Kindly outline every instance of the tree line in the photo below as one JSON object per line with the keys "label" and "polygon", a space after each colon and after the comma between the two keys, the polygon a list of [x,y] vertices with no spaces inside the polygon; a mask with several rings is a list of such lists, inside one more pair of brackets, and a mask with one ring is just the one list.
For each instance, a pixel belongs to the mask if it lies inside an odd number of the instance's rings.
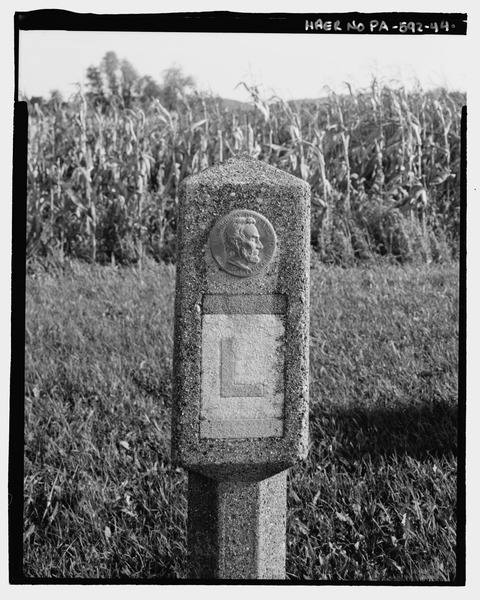
{"label": "tree line", "polygon": [[[180,97],[194,93],[196,86],[195,79],[190,75],[185,74],[179,65],[174,64],[162,71],[160,82],[150,75],[140,75],[136,68],[126,58],[120,59],[114,51],[109,51],[104,56],[99,65],[90,65],[86,71],[86,85],[85,96],[91,105],[104,111],[113,104],[119,108],[131,108],[135,106],[146,106],[156,99],[169,110],[174,109]],[[64,98],[60,90],[51,90],[49,99],[34,95],[28,99],[32,105],[36,103],[40,106],[54,106],[64,102]]]}

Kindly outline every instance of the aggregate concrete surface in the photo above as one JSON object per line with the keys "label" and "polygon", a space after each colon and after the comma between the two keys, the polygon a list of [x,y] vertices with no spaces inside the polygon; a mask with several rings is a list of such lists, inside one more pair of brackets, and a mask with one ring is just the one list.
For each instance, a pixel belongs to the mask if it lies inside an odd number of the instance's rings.
{"label": "aggregate concrete surface", "polygon": [[[220,481],[230,480],[257,481],[281,472],[306,456],[308,441],[308,365],[310,210],[310,188],[304,181],[256,159],[243,155],[214,166],[183,180],[180,187],[177,241],[178,254],[175,311],[172,440],[173,459],[186,468]],[[237,344],[233,350],[225,349],[225,357],[245,352],[240,331],[250,327],[249,322],[258,324],[251,345],[263,347],[269,357],[264,362],[265,374],[254,373],[249,383],[270,384],[278,391],[278,384],[283,382],[283,390],[271,404],[282,427],[264,424],[270,435],[264,436],[258,419],[250,419],[251,428],[244,422],[237,435],[229,426],[215,437],[206,437],[202,426],[217,398],[217,390],[210,398],[209,370],[216,368],[221,379],[221,360],[208,357],[202,349],[210,333],[223,327],[236,332]],[[214,259],[208,242],[211,230],[220,219],[234,210],[255,211],[268,221],[276,233],[276,250],[266,267],[250,277],[236,277],[222,269]],[[282,360],[274,357],[278,345],[284,350]],[[266,333],[262,325],[268,322],[274,333]],[[213,353],[221,352],[221,344],[215,336],[218,344]],[[238,328],[230,326],[238,317]],[[238,376],[237,384],[248,383]],[[247,397],[244,406],[247,411],[250,404]],[[231,406],[237,416],[240,407]],[[226,420],[226,407],[221,420]],[[276,412],[282,403],[281,414]]]}

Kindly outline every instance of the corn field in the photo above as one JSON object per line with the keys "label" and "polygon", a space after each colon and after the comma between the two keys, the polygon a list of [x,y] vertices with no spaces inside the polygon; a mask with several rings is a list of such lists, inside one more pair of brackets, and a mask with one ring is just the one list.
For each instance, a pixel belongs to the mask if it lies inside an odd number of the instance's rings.
{"label": "corn field", "polygon": [[168,111],[157,99],[125,109],[120,102],[97,107],[80,92],[67,103],[29,104],[27,184],[27,259],[62,261],[74,257],[94,262],[139,263],[146,256],[165,262],[174,261],[178,187],[183,178],[237,154],[246,153],[308,181],[312,191],[312,248],[322,262],[347,264],[385,254],[401,262],[446,260],[457,257],[460,215],[460,123],[465,94],[440,89],[429,92],[396,89],[373,82],[368,90],[341,95],[332,93],[318,101],[287,102],[279,98],[262,99],[257,87],[247,87],[252,102],[235,110],[225,101],[200,93],[179,97],[175,110]]}

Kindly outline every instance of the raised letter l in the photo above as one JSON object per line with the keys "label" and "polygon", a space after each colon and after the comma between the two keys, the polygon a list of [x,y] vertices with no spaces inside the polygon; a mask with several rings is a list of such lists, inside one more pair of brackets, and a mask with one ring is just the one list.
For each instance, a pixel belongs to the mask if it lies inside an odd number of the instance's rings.
{"label": "raised letter l", "polygon": [[221,387],[220,396],[224,398],[235,397],[262,397],[265,395],[264,388],[264,384],[260,383],[239,383],[235,382],[235,364],[236,360],[234,346],[234,338],[230,337],[221,339],[221,356],[220,360],[221,366]]}

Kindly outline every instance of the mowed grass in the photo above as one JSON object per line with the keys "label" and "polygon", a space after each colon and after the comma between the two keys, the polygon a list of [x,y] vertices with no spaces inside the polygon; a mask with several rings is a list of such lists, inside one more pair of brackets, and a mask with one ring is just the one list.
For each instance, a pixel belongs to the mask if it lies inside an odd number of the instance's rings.
{"label": "mowed grass", "polygon": [[[454,265],[393,266],[385,265],[348,269],[312,265],[310,368],[310,450],[308,459],[289,471],[287,538],[287,578],[299,580],[388,581],[453,581],[456,574],[456,483],[458,330],[458,267]],[[48,578],[178,578],[186,576],[186,473],[170,461],[170,428],[174,268],[150,263],[141,270],[74,263],[63,274],[38,271],[27,276],[26,329],[25,421],[24,576]]]}

